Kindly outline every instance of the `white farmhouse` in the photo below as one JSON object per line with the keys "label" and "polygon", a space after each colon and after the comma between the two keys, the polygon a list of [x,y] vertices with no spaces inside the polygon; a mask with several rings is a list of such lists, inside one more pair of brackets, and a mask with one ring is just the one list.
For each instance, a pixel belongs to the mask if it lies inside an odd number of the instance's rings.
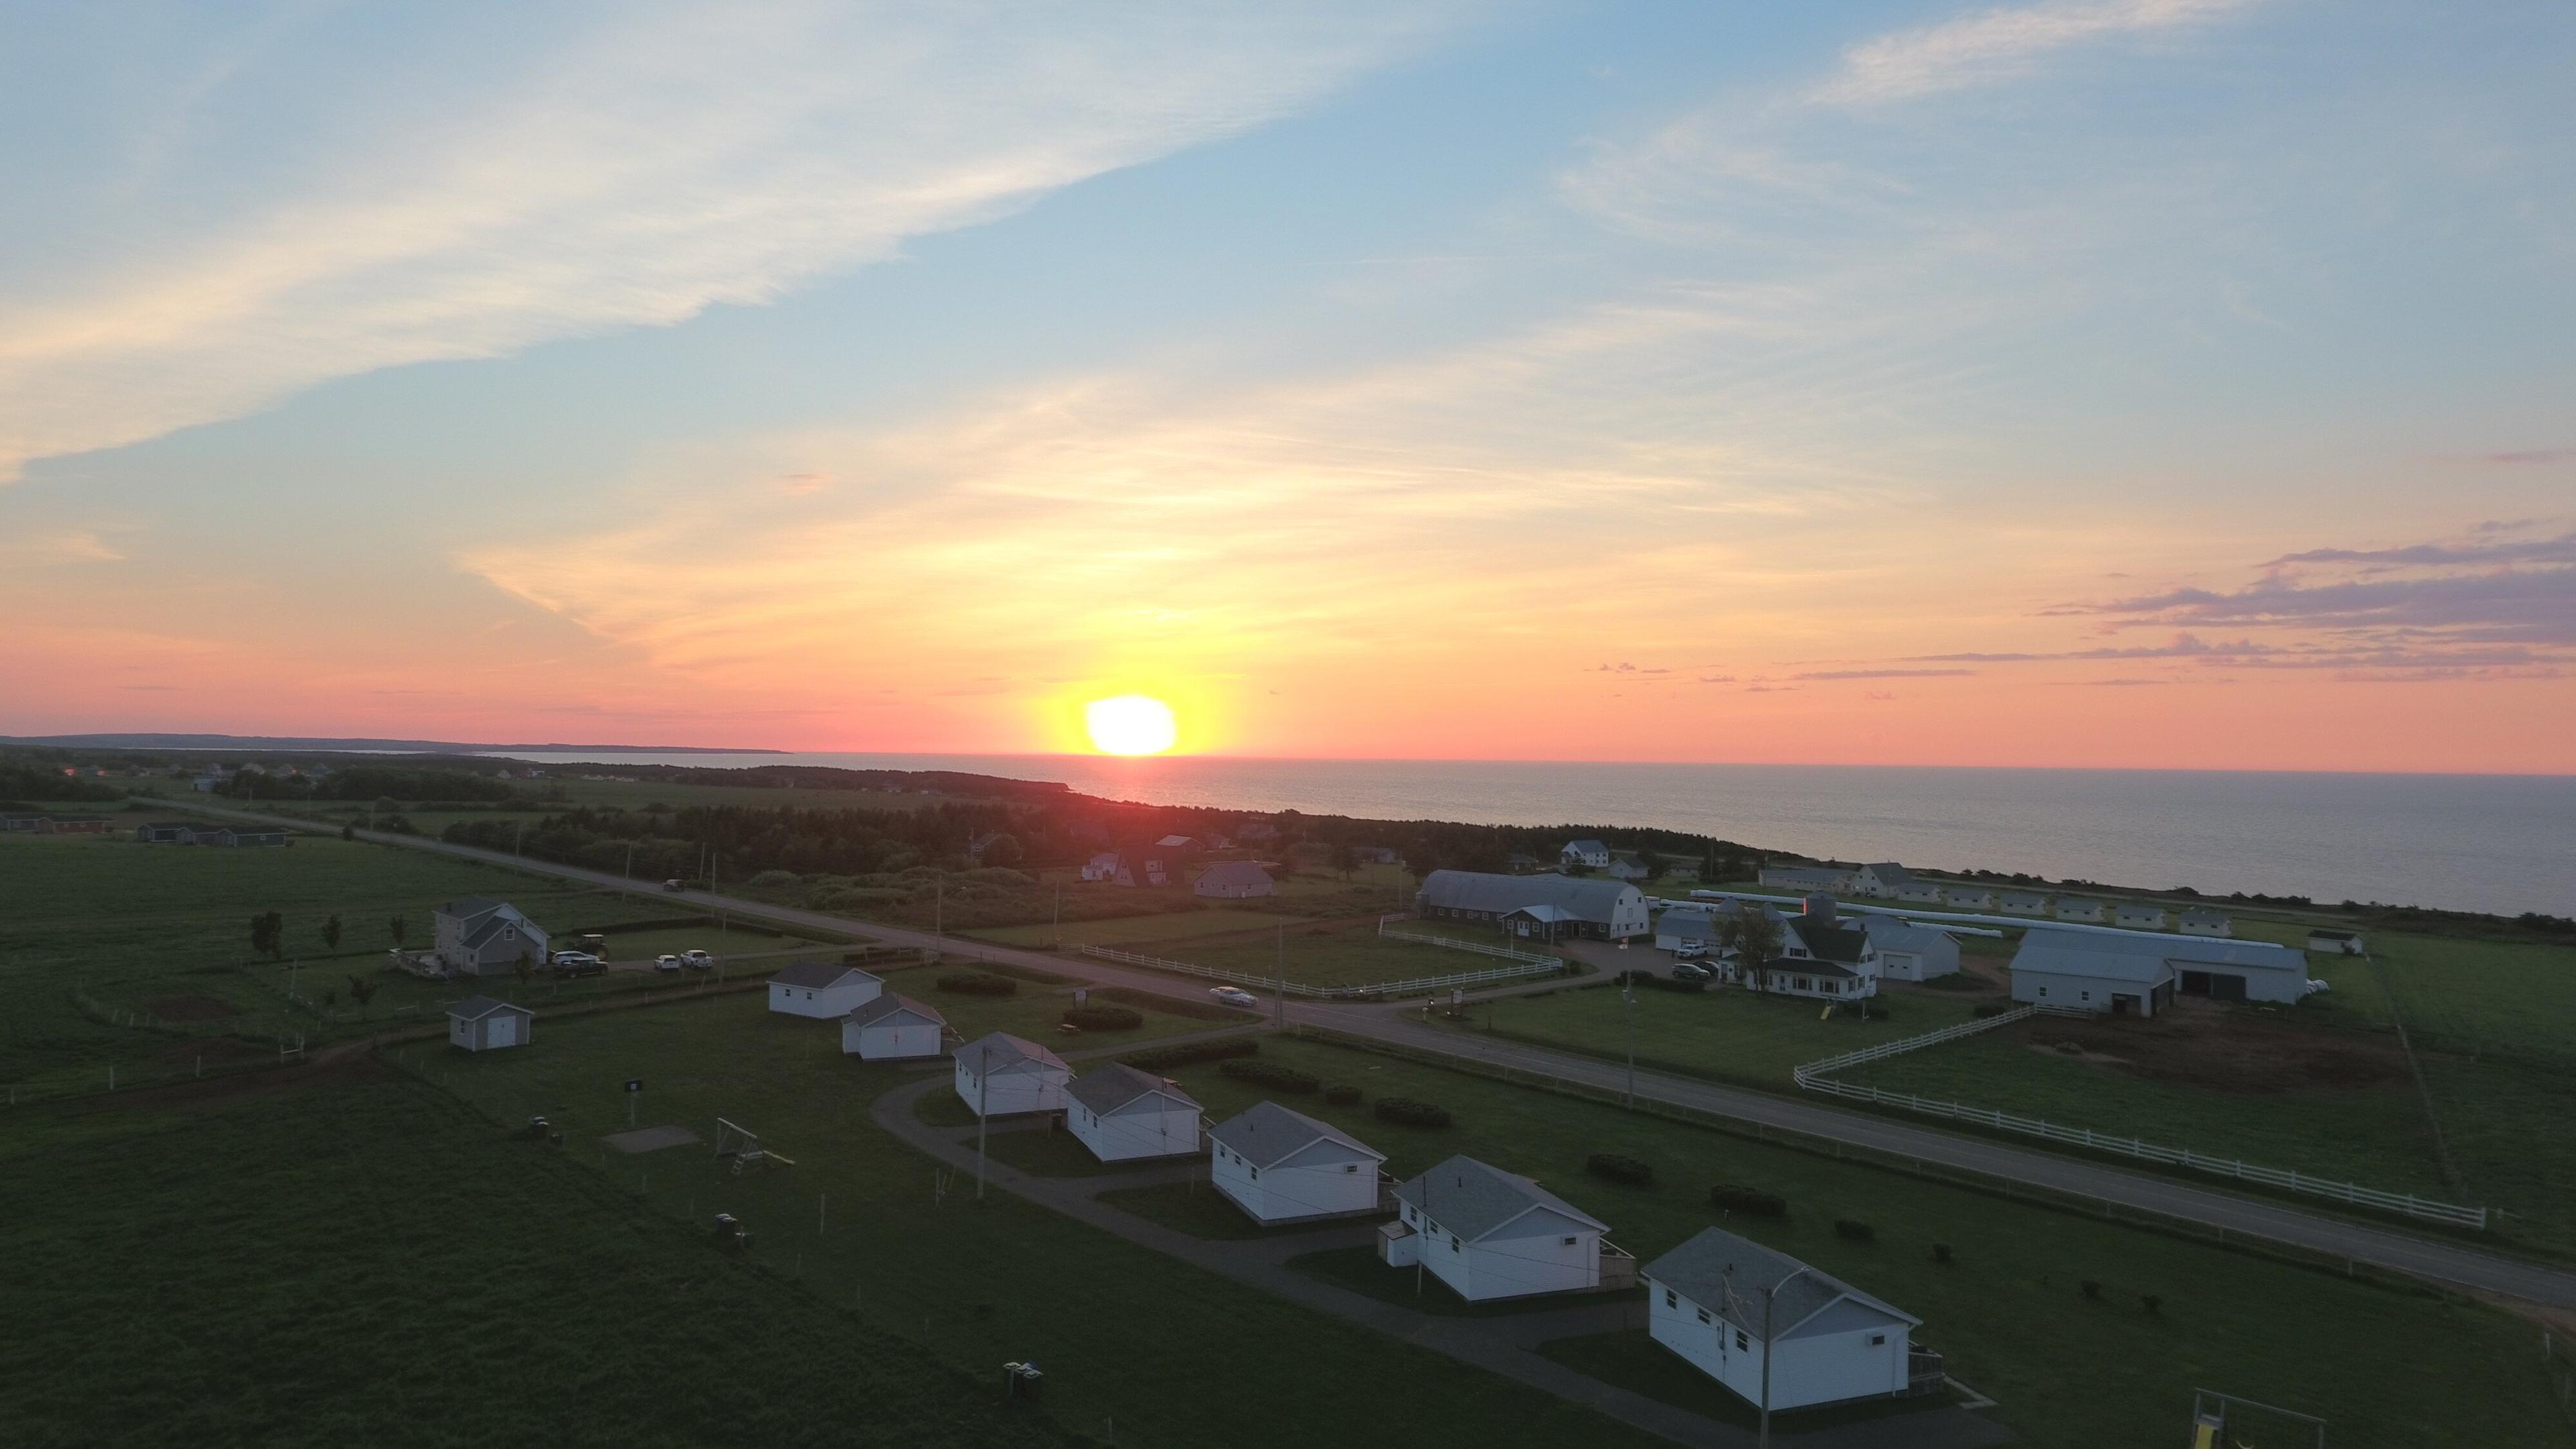
{"label": "white farmhouse", "polygon": [[862,1005],[877,999],[883,992],[883,980],[870,972],[835,963],[797,962],[779,970],[769,978],[769,1011],[826,1020],[843,1018]]}
{"label": "white farmhouse", "polygon": [[1538,1294],[1628,1286],[1635,1281],[1635,1260],[1602,1241],[1609,1227],[1528,1179],[1459,1154],[1396,1188],[1400,1218],[1379,1231],[1380,1257],[1394,1267],[1419,1264],[1470,1302]]}
{"label": "white farmhouse", "polygon": [[1114,850],[1094,853],[1081,867],[1081,879],[1087,882],[1106,882],[1114,879],[1121,865],[1121,855]]}
{"label": "white farmhouse", "polygon": [[1251,861],[1222,861],[1208,865],[1194,884],[1194,893],[1201,897],[1232,899],[1272,896],[1276,892],[1275,881],[1259,863]]}
{"label": "white farmhouse", "polygon": [[1912,1351],[1909,1334],[1922,1321],[1822,1272],[1723,1229],[1711,1227],[1645,1266],[1652,1338],[1752,1404],[1778,1410],[1927,1391],[1940,1383],[1939,1356]]}
{"label": "white farmhouse", "polygon": [[2102,1013],[2152,1015],[2179,994],[2206,996],[2216,1000],[2296,1003],[2307,993],[2306,958],[2296,950],[2272,943],[2102,932],[2077,932],[2035,926],[2027,932],[2011,966],[2013,1000],[2045,1006]]}
{"label": "white farmhouse", "polygon": [[945,1017],[932,1007],[900,994],[883,992],[850,1012],[842,1021],[842,1052],[869,1060],[905,1060],[939,1056],[946,1029]]}
{"label": "white farmhouse", "polygon": [[510,904],[480,897],[467,897],[446,903],[433,911],[433,952],[450,975],[479,976],[511,974],[523,958],[533,967],[543,967],[548,961],[549,936]]}
{"label": "white farmhouse", "polygon": [[1886,916],[1870,915],[1857,921],[1875,951],[1879,972],[1884,978],[1920,982],[1960,971],[1960,949],[1957,940],[1946,931]]}
{"label": "white farmhouse", "polygon": [[1385,1156],[1332,1126],[1266,1100],[1210,1129],[1211,1186],[1264,1226],[1317,1218],[1369,1214],[1380,1210],[1379,1167]]}
{"label": "white farmhouse", "polygon": [[1894,862],[1866,863],[1851,873],[1849,889],[1853,894],[1880,899],[1900,899],[1903,889],[1916,883],[1910,872]]}
{"label": "white farmhouse", "polygon": [[2146,930],[2163,930],[2167,923],[2166,912],[2160,907],[2145,903],[2127,902],[2115,906],[2113,923],[2122,928]]}
{"label": "white farmhouse", "polygon": [[1062,1110],[1066,1104],[1065,1090],[1072,1073],[1066,1063],[1046,1047],[1008,1033],[995,1032],[957,1049],[955,1065],[955,1089],[962,1100],[980,1116],[999,1116]]}
{"label": "white farmhouse", "polygon": [[2232,936],[2232,922],[2224,913],[2208,909],[2191,909],[2182,911],[2178,918],[2178,927],[2183,934],[2196,936],[2223,938]]}
{"label": "white farmhouse", "polygon": [[447,1008],[450,1045],[471,1051],[481,1051],[521,1046],[531,1041],[533,1012],[529,1009],[477,995]]}
{"label": "white farmhouse", "polygon": [[1073,1080],[1066,1089],[1068,1126],[1075,1137],[1103,1163],[1195,1154],[1198,1149],[1201,1106],[1172,1082],[1114,1061]]}
{"label": "white farmhouse", "polygon": [[1594,839],[1570,841],[1560,851],[1561,865],[1600,869],[1608,867],[1612,860],[1611,852],[1604,842]]}

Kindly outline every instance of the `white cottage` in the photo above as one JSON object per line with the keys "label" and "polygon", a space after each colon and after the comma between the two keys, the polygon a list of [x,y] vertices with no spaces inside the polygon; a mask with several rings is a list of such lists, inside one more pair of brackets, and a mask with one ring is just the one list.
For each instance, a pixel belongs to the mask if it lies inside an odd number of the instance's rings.
{"label": "white cottage", "polygon": [[2122,928],[2148,930],[2163,930],[2167,923],[2166,912],[2161,908],[2150,904],[2132,902],[2119,904],[2114,911],[2114,924]]}
{"label": "white cottage", "polygon": [[[1644,1267],[1652,1338],[1755,1406],[1781,1410],[1923,1391],[1939,1386],[1941,1371],[1938,1355],[1913,1352],[1909,1335],[1922,1321],[1834,1278],[1735,1234],[1712,1226]],[[1770,1358],[1766,1391],[1764,1358]]]}
{"label": "white cottage", "polygon": [[1074,1079],[1066,1089],[1066,1122],[1073,1135],[1103,1163],[1194,1154],[1198,1150],[1201,1109],[1196,1101],[1170,1081],[1114,1061]]}
{"label": "white cottage", "polygon": [[1852,873],[1849,888],[1852,893],[1867,897],[1883,899],[1901,899],[1904,888],[1916,883],[1910,872],[1896,862],[1866,863]]}
{"label": "white cottage", "polygon": [[835,963],[797,962],[778,971],[769,979],[769,1011],[817,1019],[840,1019],[883,994],[883,980],[870,972]]}
{"label": "white cottage", "polygon": [[532,1010],[482,996],[474,996],[447,1008],[450,1045],[471,1051],[501,1049],[525,1045],[532,1039]]}
{"label": "white cottage", "polygon": [[1081,879],[1087,882],[1102,882],[1114,880],[1121,863],[1121,855],[1115,851],[1096,852],[1086,861],[1081,869]]}
{"label": "white cottage", "polygon": [[1935,881],[1912,880],[1899,887],[1895,896],[1899,901],[1911,904],[1940,905],[1944,900],[1944,889]]}
{"label": "white cottage", "polygon": [[842,1022],[842,1052],[869,1060],[905,1060],[939,1056],[946,1029],[945,1017],[932,1007],[897,993],[882,993],[845,1015]]}
{"label": "white cottage", "polygon": [[[1401,1218],[1380,1231],[1380,1257],[1393,1266],[1414,1266],[1417,1262],[1468,1301],[1487,1301],[1549,1292],[1586,1291],[1619,1284],[1605,1282],[1605,1224],[1527,1179],[1459,1154],[1396,1189]],[[1606,1253],[1624,1260],[1631,1275],[1635,1263],[1613,1248]]]}
{"label": "white cottage", "polygon": [[[543,967],[549,959],[549,936],[509,903],[478,897],[467,897],[446,903],[433,910],[433,954],[451,976],[511,975],[523,959],[532,967]],[[209,843],[210,832],[199,830],[194,843]]]}
{"label": "white cottage", "polygon": [[1379,1209],[1379,1168],[1385,1156],[1330,1125],[1265,1100],[1210,1129],[1210,1184],[1258,1223],[1268,1226],[1310,1219],[1374,1213]]}
{"label": "white cottage", "polygon": [[2049,914],[2049,899],[2045,894],[2029,892],[2007,892],[2000,897],[2000,908],[2006,913],[2035,916],[2045,916]]}
{"label": "white cottage", "polygon": [[962,1100],[980,1116],[1000,1116],[1063,1110],[1066,1102],[1065,1090],[1071,1076],[1069,1066],[1047,1047],[1007,1033],[995,1032],[957,1049],[955,1065],[955,1089]]}

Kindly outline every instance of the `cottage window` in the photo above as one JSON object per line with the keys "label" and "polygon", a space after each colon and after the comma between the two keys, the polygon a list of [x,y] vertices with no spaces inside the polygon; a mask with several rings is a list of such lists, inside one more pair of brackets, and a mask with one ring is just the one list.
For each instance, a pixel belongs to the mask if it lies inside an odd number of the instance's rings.
{"label": "cottage window", "polygon": [[1665,1303],[1668,1308],[1678,1308],[1678,1303],[1677,1293],[1673,1290],[1667,1289],[1664,1294]]}
{"label": "cottage window", "polygon": [[2090,997],[2089,989],[2079,992],[2080,1000],[2089,1001]]}
{"label": "cottage window", "polygon": [[2042,997],[2048,996],[2048,989],[2045,985],[2038,987],[2038,994]]}
{"label": "cottage window", "polygon": [[1886,1334],[1871,1334],[1868,1344],[1873,1347],[1883,1346],[1886,1341]]}
{"label": "cottage window", "polygon": [[1449,1237],[1450,1246],[1453,1252],[1459,1252],[1461,1247],[1460,1241],[1457,1235],[1453,1233]]}
{"label": "cottage window", "polygon": [[1711,1322],[1711,1315],[1706,1309],[1699,1309],[1697,1312],[1697,1321],[1702,1324],[1707,1324]]}
{"label": "cottage window", "polygon": [[1739,1329],[1735,1334],[1735,1346],[1738,1351],[1746,1351],[1749,1347],[1749,1339],[1746,1333]]}
{"label": "cottage window", "polygon": [[1249,1170],[1251,1180],[1257,1180],[1259,1175],[1259,1168],[1253,1168]]}
{"label": "cottage window", "polygon": [[1355,1174],[1358,1170],[1357,1164],[1346,1164],[1344,1170],[1346,1174]]}
{"label": "cottage window", "polygon": [[1567,1236],[1562,1239],[1562,1245],[1571,1247],[1576,1245],[1578,1240],[1573,1236]]}

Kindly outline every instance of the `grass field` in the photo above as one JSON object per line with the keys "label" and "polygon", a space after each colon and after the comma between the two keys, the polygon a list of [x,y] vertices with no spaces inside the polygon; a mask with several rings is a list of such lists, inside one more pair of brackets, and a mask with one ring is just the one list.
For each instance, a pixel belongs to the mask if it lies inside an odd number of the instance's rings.
{"label": "grass field", "polygon": [[[2371,934],[2368,945],[2418,1047],[2474,1056],[2491,1055],[2576,1066],[2576,947],[2487,941],[2384,931]],[[2344,980],[2360,973],[2339,962],[2337,994]]]}
{"label": "grass field", "polygon": [[[1611,1240],[1648,1260],[1716,1219],[1705,1203],[1709,1185],[1726,1180],[1782,1192],[1792,1206],[1786,1222],[1728,1225],[1823,1268],[1927,1320],[1917,1339],[1948,1354],[1953,1375],[2001,1401],[1992,1413],[2038,1446],[2158,1443],[2183,1418],[2196,1384],[2260,1385],[2264,1399],[2329,1416],[2338,1445],[2564,1444],[2568,1432],[2530,1326],[2481,1307],[1885,1172],[1582,1101],[1322,1044],[1266,1039],[1261,1055],[1327,1080],[1363,1083],[1369,1096],[1404,1095],[1448,1105],[1459,1124],[1442,1132],[1400,1128],[1306,1097],[1294,1104],[1391,1154],[1388,1170],[1407,1176],[1459,1151],[1529,1174],[1612,1225]],[[1218,1120],[1258,1099],[1260,1092],[1202,1065],[1174,1073]],[[1589,1178],[1582,1164],[1594,1151],[1629,1154],[1656,1165],[1659,1185],[1640,1189]],[[1849,1243],[1828,1230],[1838,1216],[1874,1223],[1876,1243]],[[1952,1245],[1954,1265],[1932,1262],[1932,1243]],[[2086,1278],[2104,1285],[2098,1302],[2079,1293]],[[2141,1307],[2146,1293],[2163,1300],[2156,1316]]]}
{"label": "grass field", "polygon": [[1201,909],[1191,908],[1161,914],[1069,921],[1058,928],[1045,923],[985,928],[958,933],[976,939],[1017,946],[1042,946],[1060,936],[1065,945],[1113,945],[1142,949],[1147,945],[1184,938],[1280,926],[1301,927],[1309,918],[1252,910],[1223,908]]}
{"label": "grass field", "polygon": [[0,1294],[0,1393],[12,1446],[176,1443],[308,1446],[540,1443],[577,1445],[850,1444],[857,1425],[904,1424],[904,1444],[1041,1446],[1071,1443],[1049,1422],[998,1399],[986,1363],[971,1377],[849,1312],[803,1294],[667,1216],[642,1211],[596,1172],[536,1145],[506,1141],[491,1124],[416,1081],[373,1080],[174,1115],[106,1112],[75,1119],[84,1140],[49,1144],[59,1113],[0,1120],[0,1210],[13,1223],[7,1291]]}

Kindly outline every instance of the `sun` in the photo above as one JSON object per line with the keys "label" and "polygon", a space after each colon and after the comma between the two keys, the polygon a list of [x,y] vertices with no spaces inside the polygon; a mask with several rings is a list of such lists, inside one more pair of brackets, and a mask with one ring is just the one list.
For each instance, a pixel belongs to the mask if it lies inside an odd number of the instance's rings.
{"label": "sun", "polygon": [[1154,755],[1171,749],[1178,733],[1172,709],[1161,700],[1142,695],[1126,695],[1091,701],[1085,708],[1086,727],[1094,747],[1104,753],[1127,756]]}

